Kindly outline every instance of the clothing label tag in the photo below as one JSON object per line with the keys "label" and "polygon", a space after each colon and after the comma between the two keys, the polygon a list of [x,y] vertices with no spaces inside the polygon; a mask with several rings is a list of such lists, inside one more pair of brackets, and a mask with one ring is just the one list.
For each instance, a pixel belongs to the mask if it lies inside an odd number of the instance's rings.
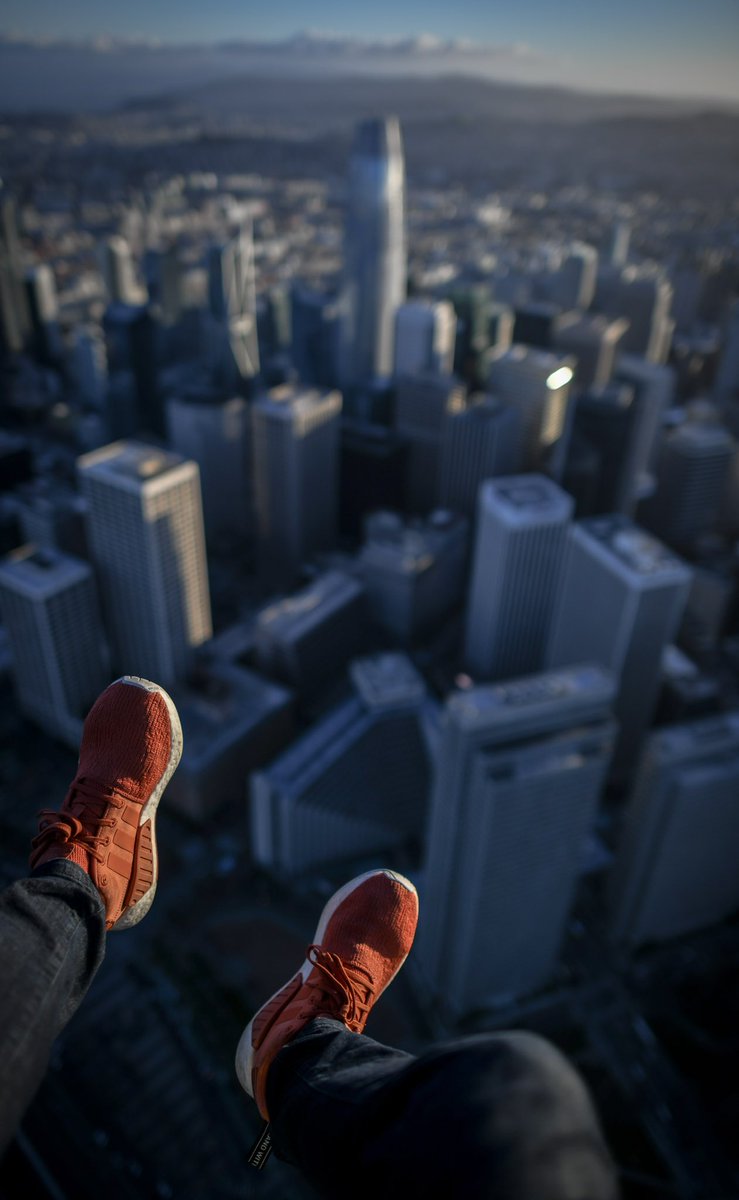
{"label": "clothing label tag", "polygon": [[269,1123],[265,1123],[248,1157],[248,1164],[259,1170],[263,1169],[270,1156],[272,1149],[272,1142]]}

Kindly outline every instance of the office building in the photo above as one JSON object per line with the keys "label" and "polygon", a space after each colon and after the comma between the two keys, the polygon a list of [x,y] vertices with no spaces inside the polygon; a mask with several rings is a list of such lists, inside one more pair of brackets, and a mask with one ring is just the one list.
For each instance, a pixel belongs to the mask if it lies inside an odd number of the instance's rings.
{"label": "office building", "polygon": [[620,268],[626,265],[629,253],[631,233],[631,228],[628,222],[622,218],[614,222],[611,232],[608,253],[608,261],[612,266]]}
{"label": "office building", "polygon": [[578,392],[606,387],[611,380],[619,346],[629,325],[625,318],[610,319],[601,315],[591,314],[569,313],[562,316],[553,335],[553,346],[559,352],[576,358],[574,386]]}
{"label": "office building", "polygon": [[553,346],[557,331],[564,318],[570,315],[563,312],[558,303],[542,300],[531,300],[516,305],[514,314],[513,343],[518,345],[537,348],[543,350],[550,350]]}
{"label": "office building", "polygon": [[340,331],[340,308],[335,298],[296,282],[290,291],[291,339],[290,357],[301,384],[322,387],[334,387],[337,379]]}
{"label": "office building", "polygon": [[211,246],[208,255],[208,286],[210,363],[214,378],[218,385],[228,391],[248,391],[259,372],[259,355],[257,331],[254,247],[251,227],[243,225],[232,238],[224,243]]}
{"label": "office building", "polygon": [[342,304],[344,322],[341,379],[348,387],[365,384],[377,377],[388,377],[392,374],[395,312],[406,296],[405,173],[401,133],[397,118],[365,120],[358,126],[350,160],[344,253],[345,271]]}
{"label": "office building", "polygon": [[[624,384],[612,383],[604,388],[587,391],[577,398],[574,416],[573,433],[565,466],[564,485],[578,500],[577,511],[580,517],[617,512],[627,513],[633,510],[641,481],[637,473],[639,454],[640,412],[634,388]],[[582,487],[576,490],[576,473],[582,466],[582,453],[589,454],[588,480],[581,480]]]}
{"label": "office building", "polygon": [[395,328],[394,373],[396,377],[421,374],[428,372],[449,376],[453,370],[457,321],[453,306],[447,301],[412,300],[400,305],[396,312]]}
{"label": "office building", "polygon": [[454,289],[447,295],[454,308],[457,320],[453,372],[469,386],[476,388],[484,385],[485,379],[481,374],[484,368],[483,357],[490,344],[502,346],[510,344],[513,324],[513,313],[506,306],[492,303],[489,289],[482,285]]}
{"label": "office building", "polygon": [[409,642],[433,632],[461,601],[463,595],[469,544],[467,519],[447,511],[437,510],[424,519],[406,521],[394,512],[376,512],[367,517],[365,523],[365,540],[359,555],[358,568],[367,592],[371,617],[376,624],[399,640]]}
{"label": "office building", "polygon": [[476,679],[500,679],[543,669],[552,614],[560,586],[567,533],[573,510],[572,498],[545,476],[520,475],[485,481],[479,491],[477,526],[465,631],[465,665]]}
{"label": "office building", "polygon": [[573,359],[526,346],[516,345],[491,359],[488,387],[492,394],[518,411],[521,425],[521,471],[543,471],[557,478],[563,468],[570,423],[570,393],[575,364]]}
{"label": "office building", "polygon": [[106,340],[109,379],[111,384],[107,393],[107,415],[111,435],[132,436],[145,432],[165,436],[164,410],[158,387],[157,375],[156,330],[147,306],[113,303],[106,309],[103,319],[103,328]]}
{"label": "office building", "polygon": [[30,327],[30,318],[23,281],[24,264],[17,219],[17,209],[14,199],[0,190],[0,353],[13,354],[21,352],[26,343]]}
{"label": "office building", "polygon": [[109,670],[93,574],[88,564],[59,552],[27,545],[13,552],[0,563],[0,610],[10,642],[16,693],[20,710],[50,734],[77,749],[85,715],[98,694],[109,681]]}
{"label": "office building", "polygon": [[182,271],[177,244],[147,250],[144,261],[144,270],[150,304],[155,305],[160,322],[167,327],[173,325],[179,320],[183,307],[182,284]]}
{"label": "office building", "polygon": [[467,389],[454,377],[426,373],[422,375],[399,377],[396,386],[395,428],[408,442],[408,468],[406,502],[410,511],[417,514],[426,514],[436,506],[438,494],[442,438],[447,416],[463,410]]}
{"label": "office building", "polygon": [[574,309],[587,310],[594,299],[598,268],[598,254],[594,247],[582,242],[575,242],[570,246],[552,283],[553,299],[565,310]]}
{"label": "office building", "polygon": [[78,558],[89,559],[85,522],[87,513],[87,504],[75,489],[55,479],[39,476],[18,489],[15,495],[15,504],[23,541],[42,549],[54,550]]}
{"label": "office building", "polygon": [[675,374],[672,368],[649,362],[645,358],[635,355],[622,353],[618,357],[614,372],[614,383],[626,385],[634,389],[634,399],[631,411],[631,429],[629,454],[630,462],[629,471],[631,493],[630,504],[651,493],[654,485],[654,473],[665,414],[675,399]]}
{"label": "office building", "polygon": [[687,547],[699,537],[717,528],[736,446],[728,431],[719,424],[708,421],[689,420],[665,435],[657,469],[656,490],[640,509],[639,518],[647,528],[674,547]]}
{"label": "office building", "polygon": [[18,485],[30,481],[34,475],[31,442],[22,436],[0,428],[0,493],[14,490]]}
{"label": "office building", "polygon": [[370,865],[388,865],[388,856],[400,851],[418,856],[425,826],[437,711],[412,663],[403,654],[385,654],[358,660],[352,666],[353,695],[322,718],[262,772],[252,776],[250,809],[253,853],[257,863],[288,877],[323,869],[348,860],[366,861]]}
{"label": "office building", "polygon": [[208,544],[214,546],[220,542],[242,543],[251,529],[251,449],[250,412],[246,401],[240,396],[223,397],[209,387],[195,385],[168,399],[166,407],[169,445],[179,454],[196,462],[200,471],[203,513]]}
{"label": "office building", "polygon": [[727,424],[735,436],[739,438],[739,300],[733,300],[724,323],[721,355],[715,379],[714,392],[717,401],[720,405]]}
{"label": "office building", "polygon": [[365,589],[358,580],[340,571],[332,570],[319,575],[305,588],[293,595],[273,601],[258,613],[255,632],[257,665],[263,673],[289,684],[303,697],[313,696],[328,681],[340,674],[349,660],[364,650],[367,636],[367,603]]}
{"label": "office building", "polygon": [[57,363],[62,355],[63,347],[58,318],[58,306],[55,277],[49,264],[43,263],[30,268],[26,273],[25,283],[31,330],[30,345],[35,356],[43,363]]}
{"label": "office building", "polygon": [[257,530],[261,563],[266,571],[287,582],[296,577],[302,564],[316,553],[330,549],[337,534],[339,447],[339,429],[342,400],[341,393],[283,385],[260,397],[252,405],[252,457]]}
{"label": "office building", "polygon": [[594,311],[628,319],[629,326],[623,337],[622,348],[624,352],[646,358],[648,362],[659,364],[666,362],[672,331],[670,316],[672,297],[672,286],[661,270],[640,266],[628,266],[622,269],[608,266],[599,272],[593,307]]}
{"label": "office building", "polygon": [[478,393],[471,397],[466,407],[448,416],[442,429],[438,500],[439,506],[465,515],[471,520],[475,520],[478,492],[483,481],[498,476],[515,474],[519,466],[517,455],[520,444],[519,413],[495,397]]}
{"label": "office building", "polygon": [[71,371],[75,386],[81,398],[89,405],[102,412],[105,408],[108,385],[108,359],[105,338],[101,326],[94,324],[80,326],[75,330],[71,363]]}
{"label": "office building", "polygon": [[116,235],[104,240],[98,247],[98,262],[104,285],[107,299],[110,304],[119,304],[129,306],[137,306],[141,301],[142,297],[136,282],[134,267],[129,244],[123,236]]}
{"label": "office building", "polygon": [[425,886],[421,896],[421,918],[415,953],[434,998],[454,1018],[503,998],[525,993],[546,983],[555,968],[582,863],[584,843],[593,821],[615,734],[610,712],[614,689],[610,675],[598,666],[580,666],[563,671],[537,675],[456,693],[446,702],[431,801]]}
{"label": "office building", "polygon": [[660,681],[660,666],[665,646],[674,640],[692,582],[690,568],[658,541],[621,514],[587,519],[571,526],[563,582],[553,623],[549,655],[550,667],[563,667],[585,660],[598,662],[612,671],[617,680],[616,716],[620,725],[614,760],[615,775],[623,778],[635,769],[642,743],[654,713]]}
{"label": "office building", "polygon": [[82,494],[89,504],[88,535],[91,553],[102,593],[105,618],[114,644],[116,667],[123,673],[155,679],[166,686],[186,675],[194,649],[211,637],[212,628],[198,466],[173,453],[135,442],[117,442],[83,456],[77,462]]}
{"label": "office building", "polygon": [[357,538],[361,533],[363,520],[366,514],[383,509],[402,511],[406,506],[406,480],[408,468],[409,444],[402,435],[384,427],[342,421],[341,440],[339,526],[341,533]]}
{"label": "office building", "polygon": [[290,691],[239,666],[209,659],[200,661],[185,683],[178,683],[172,691],[183,729],[183,753],[177,770],[166,790],[165,803],[193,821],[205,821],[224,805],[243,803],[247,797],[250,772],[263,765],[288,743],[292,734],[292,695]]}
{"label": "office building", "polygon": [[739,803],[739,712],[728,712],[665,728],[650,737],[641,763],[609,883],[611,937],[631,947],[683,935],[725,919],[739,908]]}

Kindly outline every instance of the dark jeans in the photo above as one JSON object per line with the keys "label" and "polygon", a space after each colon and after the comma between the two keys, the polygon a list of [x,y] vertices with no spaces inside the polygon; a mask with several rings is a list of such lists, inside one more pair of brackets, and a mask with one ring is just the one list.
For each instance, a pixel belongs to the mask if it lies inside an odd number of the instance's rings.
{"label": "dark jeans", "polygon": [[[296,1165],[324,1197],[383,1200],[437,1197],[479,1200],[614,1200],[617,1194],[613,1171],[585,1086],[556,1049],[540,1039],[524,1033],[484,1035],[436,1047],[418,1058],[349,1032],[340,1022],[319,1018],[280,1052],[269,1073],[268,1094],[276,1153]],[[105,939],[103,905],[87,875],[73,864],[58,861],[10,887],[0,897],[0,1151],[5,1147],[45,1072],[52,1042],[80,1004],[102,959]]]}

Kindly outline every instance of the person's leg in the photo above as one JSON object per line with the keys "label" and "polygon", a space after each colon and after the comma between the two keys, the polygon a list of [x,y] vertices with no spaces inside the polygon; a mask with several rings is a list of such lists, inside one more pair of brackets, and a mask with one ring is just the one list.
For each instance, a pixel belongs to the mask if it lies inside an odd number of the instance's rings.
{"label": "person's leg", "polygon": [[349,1184],[352,1195],[406,1200],[410,1196],[466,1200],[615,1200],[617,1193],[614,1170],[584,1083],[564,1058],[550,1043],[527,1033],[486,1034],[437,1046],[417,1058],[350,1032],[340,1022],[322,1018],[312,1022],[282,1049],[270,1068],[267,1090],[274,1148],[279,1157],[292,1162],[326,1198],[346,1196]]}
{"label": "person's leg", "polygon": [[327,902],[302,969],[259,1010],[244,1031],[236,1053],[237,1076],[271,1126],[276,1153],[293,1162],[326,1198],[353,1195],[392,1200],[414,1196],[489,1200],[614,1200],[617,1194],[613,1169],[585,1086],[568,1062],[549,1044],[528,1034],[485,1035],[434,1048],[418,1058],[361,1037],[370,1009],[403,965],[414,938],[418,908],[414,885],[391,871],[376,871],[351,881]]}
{"label": "person's leg", "polygon": [[44,1074],[53,1041],[78,1008],[102,960],[105,946],[105,910],[100,894],[87,873],[75,863],[58,860],[41,867],[32,877],[17,881],[0,894],[0,962],[2,966],[2,985],[0,989],[0,1153],[4,1150]]}
{"label": "person's leg", "polygon": [[106,930],[128,928],[142,919],[151,905],[157,886],[156,810],[161,796],[179,761],[182,747],[181,726],[172,700],[159,685],[133,676],[113,682],[97,699],[85,721],[77,771],[60,811],[44,810],[31,855],[32,876],[10,886],[0,898],[0,1149],[6,1144],[43,1076],[52,1042],[79,1006],[103,957]]}

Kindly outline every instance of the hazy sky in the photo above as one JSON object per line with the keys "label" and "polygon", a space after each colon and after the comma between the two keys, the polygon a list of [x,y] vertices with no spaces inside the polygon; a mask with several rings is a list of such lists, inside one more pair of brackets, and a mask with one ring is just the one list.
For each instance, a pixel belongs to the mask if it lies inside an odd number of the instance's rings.
{"label": "hazy sky", "polygon": [[[739,0],[506,0],[373,0],[373,4],[352,4],[344,0],[258,0],[118,0],[115,4],[100,0],[2,0],[0,31],[39,36],[80,38],[106,34],[125,37],[153,37],[168,41],[214,41],[227,38],[280,39],[305,28],[370,38],[411,36],[426,32],[445,38],[467,38],[493,45],[525,43],[538,57],[520,67],[520,77],[527,82],[550,82],[616,90],[731,97],[739,99]],[[515,79],[517,67],[504,70],[505,77]]]}

